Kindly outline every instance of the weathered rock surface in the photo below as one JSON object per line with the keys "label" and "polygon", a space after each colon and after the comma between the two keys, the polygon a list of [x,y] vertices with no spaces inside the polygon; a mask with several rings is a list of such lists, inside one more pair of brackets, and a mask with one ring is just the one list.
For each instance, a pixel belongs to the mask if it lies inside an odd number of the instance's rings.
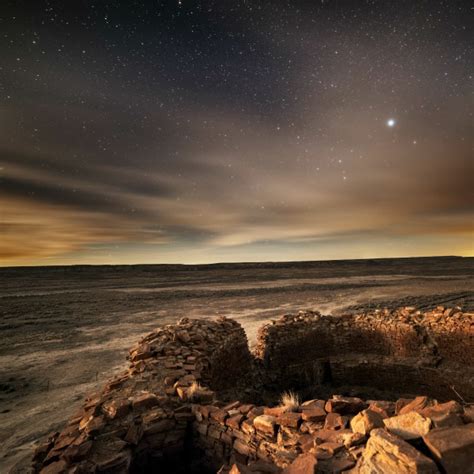
{"label": "weathered rock surface", "polygon": [[420,438],[428,433],[431,428],[431,420],[423,416],[416,412],[412,411],[405,414],[394,417],[384,419],[383,422],[385,426],[389,431],[405,440]]}
{"label": "weathered rock surface", "polygon": [[384,425],[383,418],[381,414],[375,411],[369,410],[371,409],[366,409],[357,414],[351,421],[350,425],[352,430],[356,433],[360,433],[364,435],[369,434],[373,429],[383,427]]}
{"label": "weathered rock surface", "polygon": [[365,450],[357,466],[357,472],[362,474],[434,474],[439,472],[434,462],[402,439],[382,429],[376,429],[372,431]]}

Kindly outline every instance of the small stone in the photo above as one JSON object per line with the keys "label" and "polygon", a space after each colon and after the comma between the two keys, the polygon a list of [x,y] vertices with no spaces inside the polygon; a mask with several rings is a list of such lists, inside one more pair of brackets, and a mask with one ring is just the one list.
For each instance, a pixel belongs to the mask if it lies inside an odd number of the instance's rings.
{"label": "small stone", "polygon": [[418,413],[413,411],[408,413],[389,418],[383,420],[385,427],[394,434],[406,440],[419,438],[426,435],[430,431],[431,425],[431,419],[424,417]]}
{"label": "small stone", "polygon": [[378,412],[383,418],[387,418],[395,415],[395,403],[390,401],[378,400],[374,400],[369,402],[369,409],[373,411]]}
{"label": "small stone", "polygon": [[276,425],[276,421],[275,417],[267,415],[260,415],[253,420],[253,424],[256,430],[270,435],[274,437]]}
{"label": "small stone", "polygon": [[409,403],[400,408],[398,412],[399,415],[405,414],[414,411],[420,412],[422,410],[433,405],[434,405],[435,401],[425,396],[417,397]]}
{"label": "small stone", "polygon": [[143,429],[141,425],[131,425],[128,430],[125,436],[124,441],[125,441],[130,444],[137,445],[141,439],[143,435]]}
{"label": "small stone", "polygon": [[342,443],[330,442],[326,442],[319,445],[318,446],[319,449],[325,450],[330,452],[332,456],[337,453],[343,449],[344,449],[344,445]]}
{"label": "small stone", "polygon": [[325,403],[325,410],[329,413],[335,412],[341,414],[355,414],[363,410],[366,406],[365,402],[359,398],[355,397],[344,397],[339,395],[335,395]]}
{"label": "small stone", "polygon": [[40,474],[62,474],[66,472],[67,464],[65,460],[61,460],[52,463],[40,470]]}
{"label": "small stone", "polygon": [[285,426],[294,428],[298,428],[299,425],[301,421],[301,413],[288,412],[284,413],[278,417],[278,424]]}
{"label": "small stone", "polygon": [[328,413],[325,420],[324,429],[333,430],[339,430],[345,428],[345,427],[347,423],[347,418],[340,415],[338,413],[332,412],[333,413]]}
{"label": "small stone", "polygon": [[302,419],[305,421],[324,421],[326,416],[326,412],[323,408],[316,406],[315,407],[307,408],[303,408],[302,411]]}
{"label": "small stone", "polygon": [[127,400],[113,400],[102,405],[102,410],[106,415],[109,419],[121,418],[125,416],[129,412],[130,402]]}
{"label": "small stone", "polygon": [[299,455],[287,468],[282,471],[282,474],[316,474],[317,464],[318,463],[317,459],[314,454],[309,453]]}
{"label": "small stone", "polygon": [[226,419],[225,424],[230,427],[237,430],[241,427],[240,426],[241,422],[245,419],[244,415],[240,414],[236,414]]}
{"label": "small stone", "polygon": [[191,337],[188,332],[188,331],[183,330],[181,331],[177,331],[176,334],[176,338],[180,341],[185,344],[189,343],[191,339]]}
{"label": "small stone", "polygon": [[284,406],[280,406],[276,407],[265,407],[263,413],[266,415],[277,417],[278,417],[286,412],[287,412],[287,408]]}
{"label": "small stone", "polygon": [[157,397],[153,394],[148,392],[149,393],[144,393],[132,399],[132,405],[133,409],[141,409],[150,408],[154,406],[158,405],[158,401]]}
{"label": "small stone", "polygon": [[233,446],[234,450],[241,454],[245,456],[250,456],[252,452],[252,451],[249,445],[238,439],[235,439]]}

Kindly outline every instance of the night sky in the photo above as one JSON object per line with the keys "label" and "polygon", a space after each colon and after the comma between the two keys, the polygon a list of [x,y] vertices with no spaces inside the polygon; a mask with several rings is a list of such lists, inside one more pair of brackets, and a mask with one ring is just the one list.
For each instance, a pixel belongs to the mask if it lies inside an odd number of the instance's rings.
{"label": "night sky", "polygon": [[0,265],[99,263],[203,263],[224,261],[306,260],[454,254],[473,255],[472,78],[473,55],[470,46],[470,2],[429,0],[423,1],[189,1],[40,1],[0,1]]}

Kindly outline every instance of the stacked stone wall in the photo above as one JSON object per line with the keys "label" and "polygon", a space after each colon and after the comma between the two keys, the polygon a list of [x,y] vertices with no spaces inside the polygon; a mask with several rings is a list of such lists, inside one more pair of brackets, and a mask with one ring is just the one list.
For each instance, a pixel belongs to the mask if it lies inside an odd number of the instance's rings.
{"label": "stacked stone wall", "polygon": [[[251,472],[274,473],[302,462],[317,463],[322,472],[340,472],[358,465],[371,471],[373,451],[392,443],[395,449],[405,452],[403,461],[420,462],[432,472],[438,472],[435,463],[383,429],[385,418],[393,428],[395,414],[403,415],[405,405],[424,418],[411,420],[416,429],[424,428],[417,436],[427,436],[426,443],[436,443],[437,433],[430,439],[430,429],[459,429],[463,437],[462,452],[474,451],[474,412],[468,402],[474,402],[473,335],[474,315],[442,309],[423,314],[409,307],[393,312],[383,311],[337,318],[313,313],[286,316],[261,328],[254,356],[250,354],[245,333],[237,322],[222,317],[215,321],[182,319],[176,324],[158,329],[141,340],[130,352],[129,370],[108,382],[102,391],[87,398],[81,410],[73,416],[61,433],[54,433],[37,449],[34,458],[34,471],[43,474],[76,473],[165,472],[181,473],[202,472],[206,468],[226,474],[231,465],[253,465]],[[464,406],[456,402],[441,404],[424,396],[409,400],[371,402],[349,397],[334,396],[328,400],[316,399],[290,406],[258,406],[243,400],[260,389],[273,391],[277,396],[287,389],[329,387],[374,387],[399,393],[424,394],[444,400],[456,397]],[[371,428],[377,428],[377,438],[368,437]]]}
{"label": "stacked stone wall", "polygon": [[74,466],[74,472],[88,473],[103,472],[115,473],[146,470],[164,465],[176,456],[182,456],[189,435],[190,423],[193,417],[189,398],[193,385],[203,399],[213,400],[214,394],[210,387],[222,387],[230,383],[237,384],[242,376],[249,373],[251,360],[245,333],[237,322],[223,318],[213,321],[183,319],[177,324],[163,327],[143,338],[138,345],[130,350],[130,366],[127,372],[111,380],[101,392],[88,398],[81,410],[72,417],[63,432],[52,434],[36,451],[34,459],[34,469],[43,473],[54,473],[69,472]]}
{"label": "stacked stone wall", "polygon": [[453,396],[453,387],[470,399],[474,399],[474,372],[473,368],[474,340],[474,320],[472,315],[442,308],[423,314],[413,308],[405,308],[392,312],[387,310],[359,315],[349,315],[340,317],[326,316],[312,312],[285,316],[259,329],[256,356],[261,362],[267,385],[277,386],[282,389],[328,384],[336,386],[366,386],[391,391],[396,394],[424,392],[447,400]]}

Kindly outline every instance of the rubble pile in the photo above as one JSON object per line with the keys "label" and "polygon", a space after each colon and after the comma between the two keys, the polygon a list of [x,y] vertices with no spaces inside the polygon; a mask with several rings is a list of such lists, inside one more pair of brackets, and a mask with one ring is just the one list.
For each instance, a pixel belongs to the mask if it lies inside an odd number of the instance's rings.
{"label": "rubble pile", "polygon": [[[109,381],[102,391],[89,397],[80,411],[73,416],[61,433],[53,433],[35,452],[33,470],[42,474],[67,473],[178,472],[263,473],[308,474],[313,473],[461,473],[474,471],[474,403],[474,338],[474,315],[443,307],[423,314],[411,307],[394,311],[376,311],[364,314],[335,317],[308,312],[285,316],[261,327],[254,355],[249,352],[245,331],[235,320],[220,318],[214,321],[182,319],[176,324],[163,327],[145,337],[130,352],[130,366],[125,373]],[[366,399],[347,395],[317,396],[320,388],[347,386],[383,386],[397,394],[392,400]],[[249,393],[256,393],[261,386],[278,394],[288,389],[315,395],[310,398],[266,406],[248,400]],[[413,394],[399,398],[400,393]]]}
{"label": "rubble pile", "polygon": [[[427,397],[418,397],[412,400],[402,399],[395,402],[370,400],[364,401],[358,398],[335,395],[329,400],[314,399],[305,402],[295,411],[287,411],[285,407],[260,407],[236,402],[223,407],[197,405],[192,408],[196,418],[194,426],[198,438],[196,443],[211,456],[213,463],[224,464],[218,473],[283,473],[287,474],[338,473],[351,470],[355,473],[371,474],[376,473],[437,473],[441,472],[454,473],[471,472],[474,465],[474,407],[464,408],[455,401],[440,403]],[[302,470],[301,464],[310,466]]]}

